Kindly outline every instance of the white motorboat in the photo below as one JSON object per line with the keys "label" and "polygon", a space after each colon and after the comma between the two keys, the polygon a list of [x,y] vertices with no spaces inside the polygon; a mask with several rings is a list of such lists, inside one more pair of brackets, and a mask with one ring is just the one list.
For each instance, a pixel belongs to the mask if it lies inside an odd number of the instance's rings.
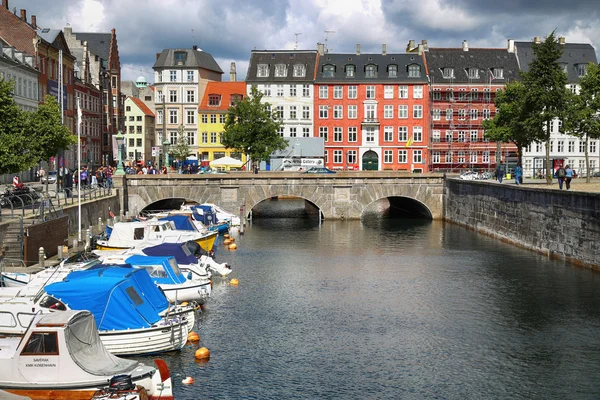
{"label": "white motorboat", "polygon": [[119,380],[127,381],[127,385],[144,387],[150,399],[173,399],[172,386],[169,370],[163,360],[157,360],[157,369],[132,360],[127,360],[115,356],[106,349],[98,336],[93,315],[88,311],[65,311],[48,314],[35,315],[22,337],[0,337],[0,389],[14,394],[36,399],[90,399],[100,390]]}

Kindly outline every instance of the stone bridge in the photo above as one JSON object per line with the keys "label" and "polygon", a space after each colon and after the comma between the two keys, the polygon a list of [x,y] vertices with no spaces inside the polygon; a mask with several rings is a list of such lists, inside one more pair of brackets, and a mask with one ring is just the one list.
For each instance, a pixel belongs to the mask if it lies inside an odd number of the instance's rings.
{"label": "stone bridge", "polygon": [[392,208],[412,215],[438,220],[443,218],[444,174],[412,174],[404,172],[368,171],[355,172],[339,172],[335,174],[304,174],[296,172],[263,172],[256,174],[245,172],[234,172],[227,174],[181,175],[174,174],[162,175],[127,175],[123,177],[114,177],[117,187],[122,186],[121,209],[130,213],[136,214],[144,209],[157,209],[162,200],[177,198],[191,200],[201,203],[214,203],[227,210],[237,214],[244,205],[246,213],[263,200],[281,196],[292,196],[304,199],[319,209],[322,219],[360,219],[365,208],[375,201],[385,198],[389,200]]}

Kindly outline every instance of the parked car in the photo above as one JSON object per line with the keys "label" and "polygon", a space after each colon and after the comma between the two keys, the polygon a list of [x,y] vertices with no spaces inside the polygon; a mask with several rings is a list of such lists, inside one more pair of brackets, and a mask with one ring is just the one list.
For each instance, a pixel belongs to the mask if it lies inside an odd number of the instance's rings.
{"label": "parked car", "polygon": [[309,169],[304,172],[306,174],[335,174],[336,172],[327,168],[323,167],[314,167]]}
{"label": "parked car", "polygon": [[460,179],[465,180],[476,180],[480,179],[480,178],[479,174],[473,171],[466,171],[462,173],[461,173],[459,177]]}
{"label": "parked car", "polygon": [[49,182],[47,183],[52,184],[56,183],[57,179],[56,171],[51,171],[46,175],[44,175],[41,180],[42,184],[43,183]]}
{"label": "parked car", "polygon": [[600,177],[600,171],[596,172],[595,171],[592,175],[592,177]]}

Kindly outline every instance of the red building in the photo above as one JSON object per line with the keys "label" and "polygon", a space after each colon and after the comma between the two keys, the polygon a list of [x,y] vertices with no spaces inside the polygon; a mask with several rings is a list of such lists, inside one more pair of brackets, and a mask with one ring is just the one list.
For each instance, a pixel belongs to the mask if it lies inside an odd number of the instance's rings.
{"label": "red building", "polygon": [[325,139],[325,165],[332,169],[365,170],[394,170],[427,172],[427,152],[429,145],[428,131],[429,123],[429,97],[425,61],[422,54],[388,54],[384,44],[382,54],[361,54],[358,44],[356,54],[341,54],[325,53],[322,45],[318,45],[320,55],[315,82],[315,125],[314,134]]}

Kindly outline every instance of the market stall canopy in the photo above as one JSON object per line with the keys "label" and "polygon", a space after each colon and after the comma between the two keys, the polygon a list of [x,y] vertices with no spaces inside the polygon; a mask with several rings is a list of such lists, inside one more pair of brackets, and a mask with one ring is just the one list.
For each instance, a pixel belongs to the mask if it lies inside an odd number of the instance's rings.
{"label": "market stall canopy", "polygon": [[210,163],[211,168],[212,167],[240,167],[243,165],[242,161],[235,159],[231,157],[226,156],[212,161]]}

